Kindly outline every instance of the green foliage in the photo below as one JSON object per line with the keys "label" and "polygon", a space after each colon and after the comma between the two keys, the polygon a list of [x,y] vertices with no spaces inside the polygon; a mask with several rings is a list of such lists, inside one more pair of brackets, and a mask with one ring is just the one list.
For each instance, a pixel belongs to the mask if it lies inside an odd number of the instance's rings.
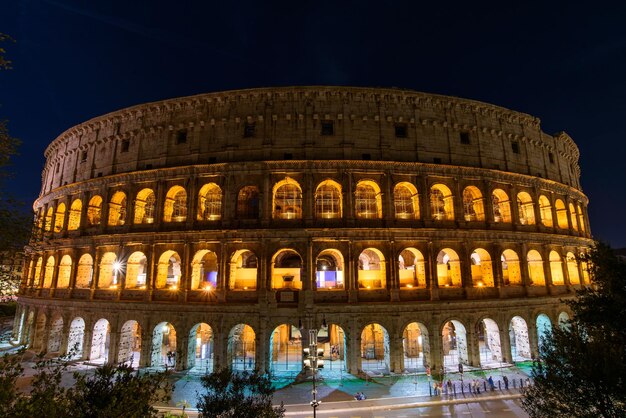
{"label": "green foliage", "polygon": [[20,401],[23,396],[17,389],[16,382],[18,378],[22,375],[24,370],[21,364],[21,353],[18,355],[5,355],[0,358],[0,417],[6,417],[11,416],[15,408],[15,404]]}
{"label": "green foliage", "polygon": [[285,409],[282,404],[276,408],[272,407],[272,401],[275,390],[272,385],[270,375],[262,374],[257,371],[253,373],[245,372],[233,372],[230,368],[224,367],[202,377],[202,385],[206,392],[198,395],[198,402],[197,407],[202,417],[206,418],[215,417],[225,418],[229,417],[246,418],[279,418],[284,416]]}
{"label": "green foliage", "polygon": [[542,341],[540,348],[540,360],[534,364],[532,374],[535,384],[524,392],[523,407],[531,417],[552,417],[556,416],[579,417],[626,417],[626,265],[617,258],[608,246],[598,243],[586,261],[590,264],[591,287],[579,291],[576,300],[567,301],[575,316],[568,322],[554,328]]}

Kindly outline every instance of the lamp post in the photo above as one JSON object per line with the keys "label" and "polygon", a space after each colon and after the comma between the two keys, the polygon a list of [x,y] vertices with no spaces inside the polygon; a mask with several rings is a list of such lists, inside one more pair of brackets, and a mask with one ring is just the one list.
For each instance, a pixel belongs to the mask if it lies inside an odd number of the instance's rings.
{"label": "lamp post", "polygon": [[[312,399],[310,403],[313,409],[313,417],[316,418],[316,409],[322,403],[317,398],[317,375],[319,363],[318,362],[319,359],[318,354],[318,330],[314,325],[312,316],[307,316],[307,322],[309,337],[308,357],[310,368],[312,372]],[[322,322],[322,329],[327,329],[326,319],[324,318]],[[300,329],[303,329],[301,319],[300,321]]]}

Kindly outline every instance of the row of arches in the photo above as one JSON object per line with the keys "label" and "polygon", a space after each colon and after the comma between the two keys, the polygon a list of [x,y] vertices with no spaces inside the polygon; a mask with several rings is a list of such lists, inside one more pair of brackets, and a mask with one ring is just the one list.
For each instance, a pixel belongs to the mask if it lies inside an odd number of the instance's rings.
{"label": "row of arches", "polygon": [[[546,227],[585,232],[584,214],[581,204],[574,201],[567,202],[562,198],[549,199],[549,194],[540,194],[536,204],[530,193],[522,191],[511,197],[503,188],[493,188],[487,198],[476,185],[468,185],[461,191],[459,210],[455,209],[453,189],[444,183],[433,183],[427,191],[422,193],[427,195],[427,206],[422,206],[418,190],[411,182],[398,182],[393,188],[389,210],[394,212],[389,216],[399,220],[416,220],[422,218],[422,212],[428,211],[428,218],[437,221],[451,221],[457,218],[470,222],[491,220],[496,223],[516,223],[524,225],[533,225],[539,222]],[[189,201],[187,190],[180,185],[171,186],[165,194],[162,203],[157,201],[155,190],[148,188],[141,189],[130,204],[126,192],[119,190],[112,194],[105,209],[102,196],[95,194],[87,202],[84,222],[88,228],[104,223],[109,226],[122,226],[128,223],[137,224],[151,224],[156,222],[158,211],[164,223],[187,221],[190,210],[196,221],[220,221],[223,216],[223,190],[218,184],[211,182],[201,186],[193,202]],[[289,176],[273,185],[271,196],[271,218],[287,220],[303,218],[303,191],[301,185]],[[73,231],[80,228],[83,208],[82,199],[76,198],[71,203],[68,210],[64,201],[40,210],[38,217],[38,227],[47,232]],[[385,194],[375,180],[359,180],[354,188],[352,201],[353,215],[356,219],[382,219],[385,212],[383,198]],[[328,179],[317,185],[313,197],[313,211],[315,219],[339,219],[345,216],[344,201],[346,194],[338,182]],[[235,205],[235,218],[240,219],[258,219],[260,214],[260,191],[257,186],[249,185],[238,190]],[[162,206],[162,211],[157,210],[158,205]],[[487,211],[491,212],[490,217],[486,216]]]}
{"label": "row of arches", "polygon": [[[267,340],[262,340],[251,325],[242,322],[225,330],[224,335],[218,334],[209,323],[199,322],[186,329],[180,329],[165,320],[146,330],[137,320],[126,320],[117,331],[105,317],[89,324],[80,316],[73,317],[66,325],[64,318],[57,314],[49,318],[42,311],[36,316],[32,310],[27,316],[25,310],[21,316],[19,338],[32,349],[53,354],[71,353],[71,359],[81,359],[100,364],[109,362],[124,363],[137,367],[166,367],[211,372],[223,352],[227,364],[234,370],[254,370],[263,352],[266,357],[261,363],[275,374],[289,373],[293,376],[301,371],[306,360],[306,349],[309,344],[307,331],[291,323],[279,323],[268,333]],[[449,370],[457,371],[459,365],[478,367],[496,367],[508,363],[529,360],[535,356],[542,336],[552,328],[552,320],[545,313],[539,313],[531,325],[521,315],[514,315],[504,323],[486,316],[471,324],[459,318],[450,318],[434,329],[427,324],[416,321],[409,322],[395,334],[391,334],[385,326],[377,322],[368,323],[356,330],[355,338],[338,323],[330,323],[317,329],[318,348],[323,350],[324,370],[339,371],[359,370],[383,373],[400,368],[402,372],[420,372],[433,365],[440,365]],[[567,312],[561,312],[557,318],[558,325],[563,327],[569,319]],[[265,345],[258,353],[259,344]],[[396,364],[392,366],[392,356]]]}
{"label": "row of arches", "polygon": [[[176,290],[180,288],[209,290],[219,288],[235,290],[255,290],[266,285],[260,281],[260,264],[256,254],[248,249],[235,250],[222,270],[216,252],[204,248],[194,253],[188,266],[184,265],[181,256],[177,251],[169,249],[153,255],[135,250],[127,256],[110,251],[101,254],[96,266],[90,253],[81,254],[76,264],[69,254],[62,255],[59,261],[53,256],[48,256],[44,264],[44,257],[31,258],[26,274],[29,286],[48,288],[115,288],[138,289],[152,288]],[[389,261],[380,249],[372,247],[361,250],[352,267],[355,271],[356,287],[363,290],[390,288],[389,280],[400,288],[428,288],[427,270],[432,269],[432,282],[437,287],[457,287],[468,286],[481,287],[534,285],[538,286],[567,284],[574,285],[588,282],[586,261],[579,261],[571,250],[563,256],[553,249],[545,262],[538,250],[530,249],[522,259],[514,249],[506,249],[496,256],[483,248],[475,248],[464,261],[453,248],[442,248],[430,263],[418,248],[408,247],[399,252],[394,263],[395,279],[387,273]],[[281,249],[269,258],[269,289],[345,289],[347,282],[347,272],[343,254],[339,249],[329,248],[317,253],[312,279],[307,278],[303,258],[295,249]],[[549,269],[550,284],[546,279],[546,269]],[[221,281],[220,270],[228,277]],[[97,284],[93,279],[97,270]],[[470,267],[463,270],[462,263]]]}

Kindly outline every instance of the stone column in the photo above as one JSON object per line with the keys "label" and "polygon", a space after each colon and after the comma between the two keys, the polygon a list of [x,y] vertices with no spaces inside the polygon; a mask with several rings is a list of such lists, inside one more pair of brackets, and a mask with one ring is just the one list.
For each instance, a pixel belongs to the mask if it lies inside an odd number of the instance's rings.
{"label": "stone column", "polygon": [[499,335],[500,339],[501,349],[502,358],[504,363],[512,363],[510,338],[508,330],[508,326],[505,322],[503,325],[499,326]]}
{"label": "stone column", "polygon": [[438,287],[438,282],[437,267],[436,258],[437,256],[434,252],[434,245],[432,241],[429,241],[427,247],[425,257],[425,267],[426,285],[430,290],[431,300],[439,300]]}
{"label": "stone column", "polygon": [[255,358],[256,370],[266,372],[270,372],[270,366],[268,363],[269,354],[268,351],[268,347],[269,337],[267,327],[267,318],[261,318],[261,321],[259,322],[258,331],[255,336],[255,345],[256,343]]}
{"label": "stone column", "polygon": [[85,322],[84,338],[83,347],[83,352],[80,360],[86,361],[90,360],[93,334],[93,325],[94,327],[93,321],[89,318],[84,318]]}
{"label": "stone column", "polygon": [[178,371],[186,370],[188,365],[189,334],[189,332],[177,332],[176,337],[176,359],[175,370]]}
{"label": "stone column", "polygon": [[528,332],[529,342],[531,352],[533,359],[539,358],[539,350],[538,343],[539,343],[537,330],[535,322],[528,322],[527,324],[528,328]]}
{"label": "stone column", "polygon": [[[430,353],[431,362],[430,366],[432,371],[438,371],[442,367],[443,363],[443,358],[442,337],[441,333],[436,325],[431,324],[427,325],[429,337]],[[440,318],[433,318],[433,323],[438,324]]]}
{"label": "stone column", "polygon": [[390,371],[394,373],[400,373],[404,372],[404,355],[403,338],[402,333],[398,334],[395,330],[390,330],[390,339],[389,343],[390,355]]}
{"label": "stone column", "polygon": [[476,332],[474,324],[470,322],[466,330],[467,345],[468,357],[470,365],[476,367],[480,367],[480,354],[478,337],[478,333]]}
{"label": "stone column", "polygon": [[107,363],[113,365],[117,364],[119,348],[119,333],[117,330],[117,324],[111,324],[111,329],[109,333],[109,347]]}

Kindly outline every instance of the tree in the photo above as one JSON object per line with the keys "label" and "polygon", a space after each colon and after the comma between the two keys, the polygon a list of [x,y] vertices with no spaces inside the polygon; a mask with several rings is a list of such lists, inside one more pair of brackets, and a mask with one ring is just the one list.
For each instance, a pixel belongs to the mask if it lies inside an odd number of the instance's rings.
{"label": "tree", "polygon": [[576,299],[566,301],[573,313],[572,318],[546,334],[540,345],[540,357],[533,367],[532,374],[535,384],[524,391],[523,407],[531,417],[550,417],[557,416],[580,417],[626,417],[626,264],[617,258],[610,247],[601,243],[596,243],[588,258],[591,286],[578,291]]}
{"label": "tree", "polygon": [[285,410],[282,403],[277,407],[272,407],[272,401],[275,389],[272,385],[270,376],[256,371],[252,373],[248,372],[233,372],[229,367],[223,367],[210,374],[203,376],[201,380],[203,388],[207,391],[203,394],[198,394],[198,402],[197,407],[203,418],[214,417],[227,418],[233,417],[242,418],[277,418],[284,417]]}

